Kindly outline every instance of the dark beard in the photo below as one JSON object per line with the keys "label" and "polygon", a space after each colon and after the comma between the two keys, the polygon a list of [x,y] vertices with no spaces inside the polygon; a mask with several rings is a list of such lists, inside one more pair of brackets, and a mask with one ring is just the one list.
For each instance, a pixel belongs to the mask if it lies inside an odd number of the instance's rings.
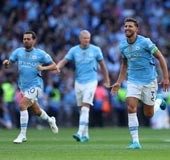
{"label": "dark beard", "polygon": [[25,49],[28,50],[32,49],[32,45],[28,45],[24,44]]}
{"label": "dark beard", "polygon": [[32,46],[25,46],[25,50],[28,51],[32,51],[33,47],[32,49]]}
{"label": "dark beard", "polygon": [[127,38],[130,38],[134,36],[134,33],[129,34],[131,35],[126,35]]}

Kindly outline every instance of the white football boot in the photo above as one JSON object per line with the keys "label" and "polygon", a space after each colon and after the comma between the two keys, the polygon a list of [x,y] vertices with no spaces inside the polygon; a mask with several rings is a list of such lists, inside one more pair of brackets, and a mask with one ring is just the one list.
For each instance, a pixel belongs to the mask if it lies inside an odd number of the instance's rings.
{"label": "white football boot", "polygon": [[56,120],[55,117],[51,117],[49,121],[50,129],[51,127],[52,132],[56,134],[57,132],[58,134],[58,128],[56,124]]}
{"label": "white football boot", "polygon": [[27,140],[26,136],[22,135],[24,134],[19,134],[17,138],[12,142],[18,144],[19,144],[23,142],[26,142]]}

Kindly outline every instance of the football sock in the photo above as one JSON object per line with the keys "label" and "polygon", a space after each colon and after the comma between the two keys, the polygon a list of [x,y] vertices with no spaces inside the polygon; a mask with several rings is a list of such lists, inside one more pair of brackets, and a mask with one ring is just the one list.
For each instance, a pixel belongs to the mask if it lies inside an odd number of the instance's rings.
{"label": "football sock", "polygon": [[28,122],[29,117],[28,116],[28,111],[26,110],[22,111],[20,111],[20,125],[21,129],[20,133],[24,136],[26,136],[26,134]]}
{"label": "football sock", "polygon": [[47,114],[43,109],[41,109],[41,113],[40,118],[49,122],[50,120],[50,118]]}
{"label": "football sock", "polygon": [[89,128],[88,125],[85,127],[85,131],[83,135],[84,136],[89,138],[89,134],[88,129]]}
{"label": "football sock", "polygon": [[139,124],[137,116],[137,113],[128,113],[128,123],[129,129],[132,139],[133,142],[139,142],[138,131]]}
{"label": "football sock", "polygon": [[88,136],[88,131],[89,117],[89,108],[88,107],[84,107],[84,105],[81,109],[80,113],[79,124],[78,134],[81,136]]}

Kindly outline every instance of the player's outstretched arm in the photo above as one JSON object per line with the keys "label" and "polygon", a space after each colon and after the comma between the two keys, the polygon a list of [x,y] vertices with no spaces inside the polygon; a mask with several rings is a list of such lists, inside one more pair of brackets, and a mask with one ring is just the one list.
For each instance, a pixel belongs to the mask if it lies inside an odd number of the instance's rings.
{"label": "player's outstretched arm", "polygon": [[61,60],[57,63],[56,68],[57,72],[59,73],[64,66],[68,63],[68,60],[64,59]]}
{"label": "player's outstretched arm", "polygon": [[39,71],[45,71],[49,70],[50,71],[56,70],[56,63],[54,62],[51,64],[46,66],[38,65],[37,68]]}

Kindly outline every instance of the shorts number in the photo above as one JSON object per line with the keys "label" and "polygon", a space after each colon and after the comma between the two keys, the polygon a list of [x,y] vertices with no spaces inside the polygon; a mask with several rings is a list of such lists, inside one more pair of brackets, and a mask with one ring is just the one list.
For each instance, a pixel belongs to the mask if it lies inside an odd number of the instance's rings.
{"label": "shorts number", "polygon": [[31,88],[31,89],[27,91],[29,93],[27,94],[31,94],[35,92],[35,88]]}
{"label": "shorts number", "polygon": [[155,92],[153,91],[151,91],[151,95],[152,95],[151,99],[154,103],[155,97]]}

